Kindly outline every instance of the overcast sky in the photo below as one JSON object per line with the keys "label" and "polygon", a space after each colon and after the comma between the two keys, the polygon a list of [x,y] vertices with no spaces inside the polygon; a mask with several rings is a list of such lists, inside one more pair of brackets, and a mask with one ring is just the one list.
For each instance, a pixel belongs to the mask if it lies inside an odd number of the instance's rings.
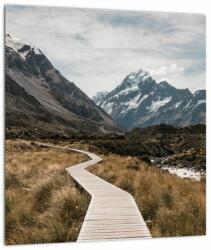
{"label": "overcast sky", "polygon": [[203,15],[191,14],[176,14],[153,12],[121,11],[89,9],[62,8],[44,7],[34,7],[12,6],[6,6],[6,31],[26,42],[39,47],[61,73],[67,78],[72,81],[86,93],[90,97],[98,91],[105,90],[111,90],[119,84],[124,79],[126,75],[133,71],[137,71],[141,68],[148,70],[151,75],[158,81],[165,79],[171,84],[179,88],[188,88],[192,91],[205,88],[205,18]]}

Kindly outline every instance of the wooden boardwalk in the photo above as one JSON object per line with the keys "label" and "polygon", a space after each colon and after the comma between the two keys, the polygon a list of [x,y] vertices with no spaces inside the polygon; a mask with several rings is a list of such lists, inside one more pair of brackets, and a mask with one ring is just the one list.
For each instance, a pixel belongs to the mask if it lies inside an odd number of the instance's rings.
{"label": "wooden boardwalk", "polygon": [[92,174],[85,169],[90,166],[102,161],[100,157],[92,153],[80,150],[64,147],[55,146],[41,143],[41,145],[63,149],[67,149],[87,155],[91,159],[85,162],[66,168],[68,172],[91,196],[91,201],[83,223],[77,240],[78,242],[104,240],[106,240],[144,238],[151,238],[150,233],[135,202],[134,198],[127,192],[115,186]]}
{"label": "wooden boardwalk", "polygon": [[87,241],[123,239],[144,238],[152,238],[149,231],[133,198],[130,194],[92,174],[84,169],[103,160],[95,154],[80,150],[74,150],[74,151],[86,154],[92,159],[88,161],[71,167],[66,169],[69,173],[91,196],[91,201],[78,237],[78,241]]}

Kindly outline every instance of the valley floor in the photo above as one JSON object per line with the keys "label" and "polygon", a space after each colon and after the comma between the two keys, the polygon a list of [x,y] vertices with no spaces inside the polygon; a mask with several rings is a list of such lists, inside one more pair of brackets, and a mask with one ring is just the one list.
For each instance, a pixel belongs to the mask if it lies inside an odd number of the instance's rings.
{"label": "valley floor", "polygon": [[[5,195],[6,201],[6,222],[5,220],[6,231],[5,238],[6,244],[20,244],[75,241],[77,237],[89,204],[90,198],[74,181],[65,171],[65,167],[70,166],[85,161],[86,156],[68,151],[38,146],[33,142],[29,145],[24,144],[21,140],[6,140],[6,191]],[[127,191],[132,194],[150,230],[153,237],[170,236],[202,235],[206,234],[205,177],[198,181],[183,179],[164,171],[141,159],[134,156],[122,156],[112,153],[104,154],[100,153],[87,142],[82,144],[79,142],[72,143],[64,142],[57,142],[58,145],[73,147],[95,152],[103,159],[103,162],[91,167],[89,170],[109,182]]]}

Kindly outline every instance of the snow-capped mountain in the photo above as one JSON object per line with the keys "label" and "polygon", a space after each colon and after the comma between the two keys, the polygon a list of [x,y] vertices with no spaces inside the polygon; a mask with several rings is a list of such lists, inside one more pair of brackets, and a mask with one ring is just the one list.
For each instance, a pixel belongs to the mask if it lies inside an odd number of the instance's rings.
{"label": "snow-capped mountain", "polygon": [[61,74],[51,63],[39,48],[22,42],[12,36],[8,33],[5,38],[5,69],[6,91],[6,127],[11,128],[11,127],[27,129],[32,129],[36,128],[50,131],[80,131],[94,131],[102,132],[119,131],[118,127],[111,117],[102,109],[98,106],[84,93],[73,83],[64,78]]}
{"label": "snow-capped mountain", "polygon": [[100,106],[120,124],[127,128],[142,127],[163,123],[181,126],[200,123],[205,123],[206,105],[206,90],[199,90],[192,94],[189,89],[177,89],[164,80],[158,83],[151,77],[147,71],[141,69],[137,72],[133,72],[126,76],[122,83],[112,91],[101,98],[97,103]]}

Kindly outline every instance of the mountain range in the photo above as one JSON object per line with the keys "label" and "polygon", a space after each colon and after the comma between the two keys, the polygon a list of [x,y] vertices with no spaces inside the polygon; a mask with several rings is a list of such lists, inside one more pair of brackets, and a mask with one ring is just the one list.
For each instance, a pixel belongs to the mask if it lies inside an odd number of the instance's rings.
{"label": "mountain range", "polygon": [[90,131],[107,133],[114,132],[122,132],[120,126],[129,129],[137,127],[144,127],[164,123],[179,126],[187,126],[206,122],[206,90],[199,90],[193,93],[188,89],[177,89],[166,81],[156,82],[147,71],[141,69],[137,72],[133,72],[127,75],[120,85],[110,92],[99,92],[91,99],[72,82],[68,80],[54,67],[50,61],[39,48],[23,42],[14,38],[11,34],[6,34],[5,41],[5,104],[6,130],[18,130],[22,131],[29,130],[33,131],[38,130],[45,132],[78,131]]}
{"label": "mountain range", "polygon": [[128,129],[139,127],[144,127],[164,123],[179,126],[185,126],[197,124],[204,124],[206,117],[206,90],[199,90],[193,93],[188,89],[179,89],[173,86],[166,81],[162,81],[158,83],[153,79],[147,71],[141,69],[137,72],[133,72],[127,75],[123,81],[115,89],[108,93],[101,92],[92,98],[96,103],[98,105],[104,109],[108,114],[112,116],[115,121]]}
{"label": "mountain range", "polygon": [[68,81],[52,64],[49,60],[39,48],[15,39],[12,35],[6,33],[5,42],[5,89],[6,95],[5,99],[6,103],[6,129],[32,130],[55,131],[91,131],[107,133],[108,132],[115,132],[121,130],[113,120],[102,108],[97,105],[83,92],[72,82]]}

